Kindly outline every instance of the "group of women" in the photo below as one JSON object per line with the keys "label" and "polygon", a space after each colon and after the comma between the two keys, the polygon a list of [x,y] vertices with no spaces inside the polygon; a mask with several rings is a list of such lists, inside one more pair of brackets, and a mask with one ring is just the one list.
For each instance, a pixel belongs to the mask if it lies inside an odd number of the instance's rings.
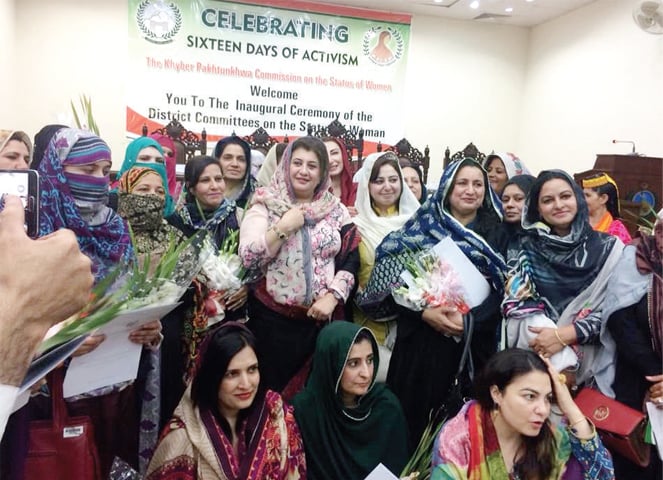
{"label": "group of women", "polygon": [[[390,152],[370,154],[353,178],[345,147],[339,139],[304,137],[272,148],[255,179],[251,174],[251,149],[236,135],[219,140],[212,156],[193,157],[186,163],[181,201],[172,163],[174,146],[169,139],[141,137],[130,143],[116,183],[110,190],[111,150],[97,135],[53,125],[39,132],[30,164],[32,143],[23,132],[0,131],[0,168],[35,168],[41,176],[41,235],[69,227],[92,262],[97,282],[116,266],[162,253],[170,241],[180,242],[203,231],[217,248],[239,230],[238,254],[248,274],[241,289],[218,293],[196,276],[177,309],[131,333],[129,339],[144,346],[138,379],[68,400],[71,412],[92,417],[104,476],[117,455],[151,478],[362,479],[381,463],[398,476],[427,426],[440,421],[451,391],[459,381],[465,395],[476,398],[443,426],[433,449],[433,478],[614,478],[613,462],[594,428],[574,404],[568,387],[593,386],[639,409],[645,396],[663,401],[661,281],[663,223],[625,248],[630,238],[619,217],[616,186],[607,174],[588,179],[580,188],[566,172],[547,169],[534,178],[513,154],[490,155],[483,166],[470,158],[446,166],[437,190],[428,196],[420,170]],[[465,314],[454,305],[432,305],[419,311],[396,303],[393,296],[411,259],[424,254],[448,236],[488,282],[489,294]],[[616,456],[617,478],[651,474],[661,465],[655,460],[646,472]],[[227,312],[221,323],[209,310],[209,299],[221,300]],[[75,355],[85,355],[105,340],[91,335]],[[554,366],[562,351],[572,358],[561,376]],[[21,478],[20,462],[14,462],[8,478]],[[467,368],[457,371],[464,351],[469,349]],[[558,405],[560,415],[550,417],[552,403]],[[19,422],[7,435],[22,430]],[[115,429],[119,418],[127,428]]]}

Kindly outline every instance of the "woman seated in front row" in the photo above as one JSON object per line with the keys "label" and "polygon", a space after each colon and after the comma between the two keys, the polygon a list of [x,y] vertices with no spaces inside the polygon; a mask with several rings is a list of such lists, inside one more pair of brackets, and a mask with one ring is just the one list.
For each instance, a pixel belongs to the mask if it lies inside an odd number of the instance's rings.
{"label": "woman seated in front row", "polygon": [[369,329],[349,322],[333,322],[322,329],[318,337],[313,358],[313,368],[304,390],[294,398],[295,417],[301,430],[305,446],[309,480],[360,480],[365,478],[380,462],[398,476],[407,462],[407,438],[405,418],[397,398],[384,384],[376,383],[379,360],[377,341]]}
{"label": "woman seated in front row", "polygon": [[166,427],[146,475],[147,480],[174,478],[181,479],[196,479],[297,480],[306,478],[306,469],[301,437],[290,406],[286,405],[278,393],[261,388],[259,367],[256,351],[255,338],[247,328],[238,322],[228,322],[220,327],[211,337],[200,368],[175,411],[174,417]]}
{"label": "woman seated in front row", "polygon": [[[604,480],[615,479],[611,457],[601,442],[594,427],[585,417],[572,399],[564,378],[554,370],[549,362],[530,351],[521,349],[508,349],[495,354],[476,381],[475,386],[477,400],[467,403],[458,415],[445,424],[436,441],[433,452],[433,468],[431,480],[456,479],[540,479],[578,478]],[[567,426],[552,426],[549,417],[553,398],[566,418]]]}

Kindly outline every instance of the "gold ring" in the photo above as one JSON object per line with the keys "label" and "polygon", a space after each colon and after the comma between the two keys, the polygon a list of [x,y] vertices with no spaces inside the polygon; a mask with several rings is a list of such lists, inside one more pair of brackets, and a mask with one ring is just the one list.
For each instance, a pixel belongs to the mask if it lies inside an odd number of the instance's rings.
{"label": "gold ring", "polygon": [[566,384],[567,381],[566,376],[564,373],[559,373],[558,376],[559,381],[563,384]]}

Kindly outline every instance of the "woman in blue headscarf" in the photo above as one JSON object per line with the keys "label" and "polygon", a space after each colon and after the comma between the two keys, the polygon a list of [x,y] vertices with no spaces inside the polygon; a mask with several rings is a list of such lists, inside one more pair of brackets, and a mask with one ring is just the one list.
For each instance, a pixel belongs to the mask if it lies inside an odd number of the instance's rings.
{"label": "woman in blue headscarf", "polygon": [[375,266],[365,290],[358,300],[365,312],[374,309],[380,319],[390,314],[398,321],[398,332],[386,381],[401,402],[407,419],[412,446],[416,445],[429,420],[431,410],[434,414],[445,400],[453,377],[458,368],[464,341],[455,341],[454,336],[465,336],[463,316],[453,308],[445,307],[429,308],[419,312],[396,306],[391,296],[392,290],[403,284],[399,274],[405,269],[410,255],[428,251],[444,238],[450,237],[486,279],[491,287],[491,295],[480,305],[470,311],[475,324],[471,345],[472,356],[478,369],[497,348],[497,333],[499,321],[499,304],[503,290],[505,263],[490,243],[490,239],[501,219],[498,200],[489,185],[487,174],[479,164],[471,159],[465,159],[448,165],[433,196],[418,209],[402,228],[389,234],[377,248]]}
{"label": "woman in blue headscarf", "polygon": [[[155,139],[148,137],[138,137],[127,145],[124,161],[116,176],[117,180],[113,185],[115,193],[119,183],[119,179],[129,170],[134,167],[147,167],[152,169],[159,173],[164,183],[168,184],[164,153],[161,145]],[[174,210],[174,203],[170,193],[166,191],[164,207],[164,217],[172,214]]]}

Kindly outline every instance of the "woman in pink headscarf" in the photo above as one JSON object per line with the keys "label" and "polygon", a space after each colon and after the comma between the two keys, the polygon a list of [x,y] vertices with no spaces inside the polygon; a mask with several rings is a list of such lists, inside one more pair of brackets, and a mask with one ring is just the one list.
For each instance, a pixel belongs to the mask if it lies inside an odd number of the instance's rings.
{"label": "woman in pink headscarf", "polygon": [[155,133],[149,136],[158,142],[162,147],[164,154],[167,177],[168,185],[168,189],[171,196],[177,201],[179,194],[179,189],[176,174],[176,150],[174,142],[171,138],[166,135]]}

